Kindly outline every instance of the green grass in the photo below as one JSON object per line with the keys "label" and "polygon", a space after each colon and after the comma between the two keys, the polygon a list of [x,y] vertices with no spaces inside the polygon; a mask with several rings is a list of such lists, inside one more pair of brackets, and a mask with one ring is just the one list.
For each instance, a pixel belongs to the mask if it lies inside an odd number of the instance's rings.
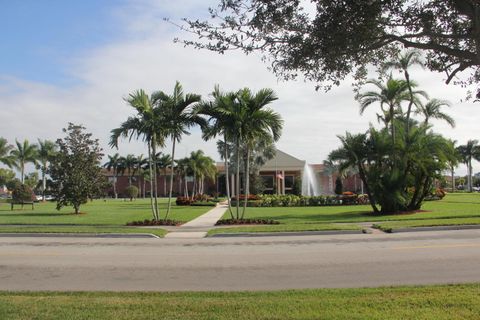
{"label": "green grass", "polygon": [[[285,224],[311,224],[341,222],[388,221],[399,220],[411,220],[441,218],[480,217],[480,193],[472,194],[448,194],[442,201],[433,201],[425,202],[421,209],[427,211],[413,214],[373,215],[370,205],[343,206],[311,207],[277,207],[273,208],[253,207],[247,209],[246,218],[273,219]],[[223,218],[229,218],[228,211]]]}
{"label": "green grass", "polygon": [[164,237],[167,232],[166,230],[159,228],[148,228],[126,227],[91,226],[80,225],[78,226],[25,226],[11,225],[13,226],[0,226],[0,233],[59,233],[86,234],[84,233],[93,234],[118,233],[124,234],[141,233],[153,234],[160,237]]}
{"label": "green grass", "polygon": [[18,320],[43,319],[55,320],[106,319],[124,320],[147,319],[187,319],[191,320],[210,319],[236,319],[240,320],[253,319],[350,319],[354,320],[365,319],[371,320],[382,319],[430,319],[434,320],[455,319],[477,319],[480,312],[480,284],[466,285],[350,289],[331,289],[297,290],[270,292],[241,292],[223,293],[219,292],[177,293],[151,293],[137,292],[133,293],[75,292],[68,293],[58,292],[0,292],[0,319]]}
{"label": "green grass", "polygon": [[472,218],[456,218],[438,219],[416,220],[410,220],[379,223],[374,224],[374,227],[387,232],[391,232],[396,229],[403,228],[427,227],[436,226],[449,226],[472,225],[480,225],[480,217],[476,217]]}
{"label": "green grass", "polygon": [[267,232],[284,232],[307,231],[323,231],[346,230],[361,230],[360,226],[352,224],[330,224],[325,223],[321,224],[291,224],[293,225],[286,224],[272,225],[250,226],[230,227],[222,228],[218,228],[210,230],[207,235],[210,236],[217,234],[228,233],[244,233]]}
{"label": "green grass", "polygon": [[[9,204],[0,204],[0,225],[4,224],[65,225],[86,225],[123,226],[128,222],[152,218],[150,208],[149,200],[140,199],[132,202],[128,201],[110,199],[105,202],[102,200],[95,200],[86,204],[81,206],[80,211],[86,214],[75,215],[72,208],[62,208],[59,212],[55,208],[55,203],[50,202],[34,204],[36,209],[32,210],[27,205],[23,210],[16,206],[11,212]],[[204,207],[176,206],[174,202],[172,208],[169,218],[184,222],[194,219],[212,208]],[[162,216],[166,213],[167,199],[163,198],[160,201],[160,212]]]}

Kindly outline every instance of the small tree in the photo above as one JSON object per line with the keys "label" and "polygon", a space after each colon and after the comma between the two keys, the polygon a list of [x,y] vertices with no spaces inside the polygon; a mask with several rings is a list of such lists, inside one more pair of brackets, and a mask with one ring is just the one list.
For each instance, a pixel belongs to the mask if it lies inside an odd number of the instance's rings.
{"label": "small tree", "polygon": [[337,177],[335,183],[335,191],[334,189],[335,194],[340,195],[342,194],[343,190],[343,185],[340,177]]}
{"label": "small tree", "polygon": [[125,189],[125,193],[128,198],[130,198],[130,201],[134,200],[133,199],[138,197],[139,190],[136,186],[132,185],[130,186],[129,186]]}
{"label": "small tree", "polygon": [[28,186],[24,184],[21,184],[16,186],[12,193],[12,198],[13,202],[18,203],[22,203],[30,202],[34,200],[33,196],[34,197],[32,189]]}
{"label": "small tree", "polygon": [[49,173],[53,181],[53,188],[57,201],[57,210],[59,210],[64,206],[73,206],[76,215],[79,213],[80,205],[87,203],[88,200],[101,193],[105,186],[106,181],[105,177],[101,174],[100,161],[103,155],[99,146],[98,139],[92,139],[92,133],[84,133],[85,128],[80,125],[76,125],[69,123],[68,128],[62,130],[68,135],[63,139],[59,139],[56,141],[59,151],[57,156],[53,160],[49,169]]}

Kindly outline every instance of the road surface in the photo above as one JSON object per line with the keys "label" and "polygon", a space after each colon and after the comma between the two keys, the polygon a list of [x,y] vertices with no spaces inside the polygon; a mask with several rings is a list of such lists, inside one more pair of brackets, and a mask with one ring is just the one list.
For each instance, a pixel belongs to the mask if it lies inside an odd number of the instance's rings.
{"label": "road surface", "polygon": [[480,230],[463,230],[459,231],[423,232],[393,234],[378,234],[278,237],[189,239],[106,239],[84,238],[0,238],[0,290],[92,290],[111,291],[258,290],[340,287],[366,287],[392,285],[480,282]]}

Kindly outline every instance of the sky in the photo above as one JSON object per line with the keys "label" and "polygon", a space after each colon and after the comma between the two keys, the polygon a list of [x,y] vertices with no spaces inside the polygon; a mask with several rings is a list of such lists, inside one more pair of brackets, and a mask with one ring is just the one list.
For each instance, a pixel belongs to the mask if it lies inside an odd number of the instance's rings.
{"label": "sky", "polygon": [[[26,139],[36,143],[37,138],[54,140],[62,136],[62,129],[70,122],[83,125],[99,139],[105,154],[146,154],[146,147],[139,141],[122,141],[118,150],[107,147],[111,130],[119,125],[134,113],[123,99],[130,93],[141,88],[149,92],[157,90],[172,92],[176,80],[182,84],[185,92],[197,93],[208,99],[215,85],[219,84],[222,90],[227,91],[248,87],[255,91],[262,88],[272,88],[280,98],[270,106],[285,120],[282,138],[277,144],[278,148],[309,163],[321,163],[332,149],[339,147],[338,134],[365,132],[370,123],[378,126],[375,114],[378,108],[372,105],[361,117],[352,90],[351,81],[347,80],[327,93],[315,90],[315,83],[300,80],[286,82],[278,80],[267,68],[258,55],[245,55],[240,52],[229,52],[223,55],[184,47],[173,42],[175,37],[186,38],[191,36],[163,20],[164,17],[180,24],[182,18],[206,18],[208,7],[216,4],[216,0],[185,0],[181,1],[153,0],[84,0],[80,1],[46,0],[1,1],[3,6],[0,15],[0,136],[12,143]],[[464,101],[466,90],[457,86],[444,84],[444,75],[415,68],[410,74],[432,98],[448,99],[453,107],[443,110],[456,120],[457,126],[453,130],[445,123],[433,121],[435,131],[462,144],[469,139],[480,139],[477,120],[480,113],[480,104]],[[193,129],[190,136],[184,137],[177,149],[177,157],[183,157],[200,148],[216,160],[220,160],[214,141],[203,142],[199,129]],[[466,169],[461,165],[456,172],[463,175]],[[475,162],[474,172],[480,171],[480,164]]]}

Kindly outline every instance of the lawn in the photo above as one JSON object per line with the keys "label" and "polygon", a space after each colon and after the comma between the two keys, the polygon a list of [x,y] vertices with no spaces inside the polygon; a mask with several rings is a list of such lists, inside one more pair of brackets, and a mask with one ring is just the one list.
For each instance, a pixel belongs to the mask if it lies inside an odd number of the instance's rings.
{"label": "lawn", "polygon": [[[422,220],[430,220],[435,219],[436,225],[444,225],[453,224],[459,221],[458,219],[472,219],[467,223],[480,223],[480,193],[459,193],[455,194],[449,194],[443,199],[439,201],[426,201],[422,207],[422,212],[410,214],[382,215],[373,215],[370,206],[363,205],[349,206],[307,207],[282,207],[270,208],[256,207],[248,208],[246,214],[246,218],[265,219],[273,219],[279,221],[281,225],[264,226],[260,227],[245,227],[222,229],[214,231],[215,233],[234,232],[299,231],[316,230],[320,229],[325,230],[336,230],[341,228],[333,223],[347,223],[345,229],[357,227],[351,223],[369,222],[390,221],[417,221],[420,225]],[[223,218],[229,218],[228,211]]]}
{"label": "lawn", "polygon": [[[139,220],[151,219],[150,202],[148,199],[140,199],[132,202],[112,199],[104,200],[95,200],[80,207],[83,214],[75,215],[72,208],[63,208],[59,211],[55,210],[55,202],[37,203],[33,211],[27,206],[22,210],[19,206],[15,207],[13,211],[10,210],[10,205],[5,203],[0,204],[0,225],[10,224],[59,225],[123,226],[128,222]],[[211,207],[202,207],[176,206],[174,202],[172,208],[169,218],[180,221],[188,221],[197,217],[211,209]],[[163,198],[160,201],[160,213],[162,218],[166,211],[167,199]]]}
{"label": "lawn", "polygon": [[151,293],[137,292],[133,293],[75,292],[68,293],[56,292],[0,292],[0,319],[18,320],[37,319],[61,320],[94,319],[99,320],[106,319],[127,320],[142,319],[236,319],[240,320],[249,319],[386,319],[477,319],[480,312],[480,284],[466,285],[351,289],[331,289],[297,290],[270,292],[245,292]]}

